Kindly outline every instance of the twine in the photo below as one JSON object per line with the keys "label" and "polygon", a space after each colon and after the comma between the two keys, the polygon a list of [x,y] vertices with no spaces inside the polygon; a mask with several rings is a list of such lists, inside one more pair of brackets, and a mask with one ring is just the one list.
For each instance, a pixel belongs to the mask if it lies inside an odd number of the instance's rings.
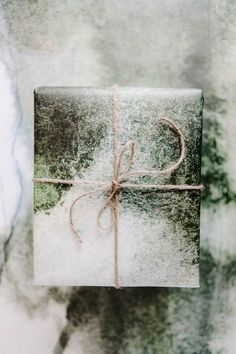
{"label": "twine", "polygon": [[[163,170],[137,170],[139,171],[130,170],[134,161],[135,151],[135,144],[133,141],[127,142],[119,151],[117,139],[117,98],[118,88],[115,84],[112,88],[112,98],[111,131],[113,156],[113,176],[112,181],[103,182],[92,180],[87,180],[83,179],[77,180],[68,180],[49,178],[33,178],[33,183],[50,183],[57,184],[80,185],[93,185],[98,187],[76,197],[72,203],[69,210],[69,224],[71,229],[76,236],[81,241],[79,233],[73,221],[73,210],[77,202],[82,198],[98,192],[109,191],[107,199],[104,205],[100,210],[97,217],[97,223],[100,228],[105,230],[112,227],[114,231],[114,285],[117,289],[121,288],[120,284],[119,267],[119,238],[118,215],[118,194],[121,188],[149,189],[162,190],[202,190],[204,185],[193,185],[183,184],[179,185],[167,184],[137,184],[124,182],[131,177],[138,176],[151,176],[155,177],[168,174],[176,170],[184,160],[185,156],[185,145],[184,136],[182,132],[171,119],[164,117],[160,119],[161,122],[169,126],[169,128],[175,132],[179,140],[180,156],[176,163],[169,167]],[[107,209],[110,209],[111,217],[111,224],[107,226],[102,225],[101,220],[104,213]],[[122,162],[125,152],[129,152],[129,157],[125,169],[121,170]]]}

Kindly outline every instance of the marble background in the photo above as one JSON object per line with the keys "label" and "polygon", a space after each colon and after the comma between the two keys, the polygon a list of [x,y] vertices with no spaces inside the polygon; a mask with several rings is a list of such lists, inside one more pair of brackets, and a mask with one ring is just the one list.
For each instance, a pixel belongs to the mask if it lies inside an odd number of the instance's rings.
{"label": "marble background", "polygon": [[[236,216],[236,163],[235,159],[236,139],[236,66],[236,4],[234,0],[146,0],[92,0],[74,1],[0,0],[0,8],[0,189],[0,258],[1,272],[0,295],[0,354],[147,354],[161,353],[234,354],[236,349]],[[60,288],[34,287],[32,280],[32,172],[33,136],[33,89],[41,85],[54,85],[107,86],[115,82],[121,86],[200,87],[205,91],[205,114],[203,148],[203,182],[208,186],[202,197],[201,234],[201,289],[177,289],[159,288],[122,290],[87,288]]]}

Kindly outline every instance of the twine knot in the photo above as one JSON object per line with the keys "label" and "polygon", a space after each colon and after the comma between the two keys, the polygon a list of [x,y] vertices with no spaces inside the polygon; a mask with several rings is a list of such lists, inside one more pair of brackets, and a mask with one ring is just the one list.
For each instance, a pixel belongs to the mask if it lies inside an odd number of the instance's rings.
{"label": "twine knot", "polygon": [[120,184],[119,180],[113,180],[111,186],[111,193],[117,193],[120,189]]}

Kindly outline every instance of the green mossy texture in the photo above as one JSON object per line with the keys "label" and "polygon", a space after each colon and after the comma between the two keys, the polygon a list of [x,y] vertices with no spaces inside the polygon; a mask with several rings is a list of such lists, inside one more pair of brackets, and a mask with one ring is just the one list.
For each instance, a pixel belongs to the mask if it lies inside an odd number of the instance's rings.
{"label": "green mossy texture", "polygon": [[[44,177],[66,179],[71,179],[80,177],[81,173],[88,168],[94,157],[94,152],[99,143],[106,131],[106,126],[101,119],[101,124],[96,124],[92,117],[97,113],[92,109],[89,110],[85,103],[83,106],[83,97],[80,102],[79,119],[78,114],[77,100],[70,97],[64,96],[55,97],[50,95],[39,95],[35,94],[35,157],[34,161],[35,167],[35,177]],[[71,188],[67,185],[59,184],[47,184],[35,183],[35,194],[34,207],[35,211],[46,210],[55,206],[62,196],[63,192]]]}
{"label": "green mossy texture", "polygon": [[[63,190],[67,189],[69,187],[61,186],[62,185],[55,186],[54,184],[46,183],[35,183],[34,192],[34,211],[36,212],[42,210],[46,210],[51,208],[57,204],[61,197]],[[49,170],[50,170],[46,163],[43,159],[42,157],[37,157],[35,160],[35,169],[34,167],[35,172],[35,176],[40,177],[47,177],[49,174]]]}
{"label": "green mossy texture", "polygon": [[[218,264],[209,252],[201,251],[201,285],[199,289],[144,288],[124,289],[120,290],[101,288],[86,288],[75,289],[71,296],[67,310],[67,321],[76,328],[85,324],[95,317],[99,319],[104,354],[160,354],[173,353],[180,354],[186,353],[197,354],[213,354],[209,346],[209,338],[213,330],[212,324],[214,309],[212,305],[214,294],[218,285],[216,281],[216,275],[220,273],[220,280],[222,284],[229,278],[231,284],[236,284],[236,259],[229,258],[224,266]],[[218,294],[217,306],[222,306],[227,287]],[[193,303],[196,308],[193,312]],[[64,332],[61,337],[64,338]]]}
{"label": "green mossy texture", "polygon": [[227,160],[227,156],[221,149],[218,142],[223,138],[223,134],[220,123],[220,119],[223,119],[226,112],[226,101],[212,94],[207,97],[205,103],[203,133],[202,162],[202,179],[205,189],[202,193],[202,201],[204,206],[209,207],[211,206],[215,208],[218,203],[228,203],[232,201],[236,202],[236,192],[232,190],[225,167],[225,164]]}

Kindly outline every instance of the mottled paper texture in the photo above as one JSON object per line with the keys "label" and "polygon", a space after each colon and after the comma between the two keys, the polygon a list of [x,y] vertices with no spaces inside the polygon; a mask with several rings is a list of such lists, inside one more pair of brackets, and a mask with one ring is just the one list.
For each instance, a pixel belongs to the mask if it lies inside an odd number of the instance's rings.
{"label": "mottled paper texture", "polygon": [[[122,287],[131,286],[199,287],[199,255],[200,191],[168,191],[122,188],[119,194],[119,267],[120,283]],[[71,231],[69,224],[69,208],[74,199],[83,192],[91,190],[91,186],[71,186],[36,183],[34,197],[34,271],[35,285],[114,286],[114,238],[113,229],[103,230],[97,226],[97,216],[107,197],[107,192],[95,193],[80,200],[74,210],[74,218],[76,226],[81,235],[82,243],[78,241]],[[98,181],[111,181],[113,156],[111,142],[111,109],[112,89],[104,89],[68,87],[43,87],[35,90],[35,177],[45,177],[69,179],[94,179]],[[131,183],[188,184],[200,185],[201,142],[203,98],[201,90],[191,89],[120,88],[117,101],[118,121],[118,139],[120,147],[132,139],[136,145],[136,152],[133,165],[134,170],[147,169],[162,169],[172,165],[179,158],[179,145],[178,138],[170,128],[160,122],[162,116],[170,118],[184,133],[186,148],[186,156],[178,170],[162,177],[137,177],[128,179]],[[110,216],[108,211],[104,216],[103,223],[109,224]]]}

